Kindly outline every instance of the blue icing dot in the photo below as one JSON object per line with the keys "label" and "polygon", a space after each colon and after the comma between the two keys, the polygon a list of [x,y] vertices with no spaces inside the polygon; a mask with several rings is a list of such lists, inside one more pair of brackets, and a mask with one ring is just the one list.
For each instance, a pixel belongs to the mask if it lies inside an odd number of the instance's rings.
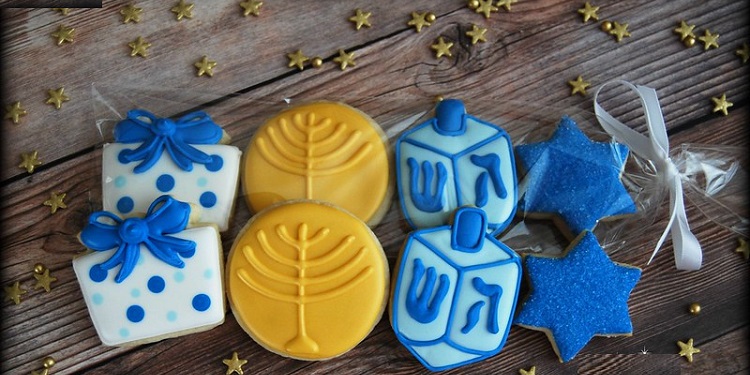
{"label": "blue icing dot", "polygon": [[198,294],[193,298],[192,302],[192,305],[195,310],[200,311],[206,311],[210,307],[211,303],[210,297],[205,294]]}
{"label": "blue icing dot", "polygon": [[206,279],[210,279],[211,278],[213,273],[211,269],[206,269],[204,272],[204,276]]}
{"label": "blue icing dot", "polygon": [[176,271],[174,275],[174,280],[179,283],[183,281],[184,281],[185,277],[183,273],[180,271]]}
{"label": "blue icing dot", "polygon": [[100,293],[96,293],[92,295],[92,302],[96,305],[101,305],[103,302],[103,297]]}
{"label": "blue icing dot", "polygon": [[142,321],[145,315],[145,311],[144,310],[141,306],[137,305],[132,305],[127,309],[126,313],[127,319],[132,322],[136,323]]}
{"label": "blue icing dot", "polygon": [[128,329],[126,328],[121,328],[119,331],[120,336],[124,338],[127,338],[129,335],[130,334]]}
{"label": "blue icing dot", "polygon": [[100,282],[106,279],[107,275],[107,271],[103,269],[100,265],[95,265],[91,267],[89,274],[90,279],[95,282]]}
{"label": "blue icing dot", "polygon": [[136,288],[135,288],[131,290],[131,296],[135,298],[139,297],[140,295],[140,290]]}
{"label": "blue icing dot", "polygon": [[163,174],[158,177],[156,181],[156,186],[159,191],[163,192],[167,192],[173,189],[175,185],[175,178],[168,174]]}
{"label": "blue icing dot", "polygon": [[223,165],[223,159],[218,155],[211,155],[211,156],[212,161],[204,165],[208,171],[215,172],[221,170],[221,169]]}
{"label": "blue icing dot", "polygon": [[197,185],[200,187],[204,187],[206,186],[208,181],[207,178],[203,177],[199,177],[197,181]]}
{"label": "blue icing dot", "polygon": [[174,311],[169,311],[166,316],[167,320],[171,322],[172,322],[176,321],[177,317],[177,313]]}
{"label": "blue icing dot", "polygon": [[158,276],[153,276],[148,280],[147,285],[149,290],[154,293],[158,293],[162,292],[165,288],[165,281],[162,277]]}
{"label": "blue icing dot", "polygon": [[213,207],[216,203],[217,199],[216,195],[212,192],[208,191],[210,192],[205,192],[200,196],[199,201],[202,206],[206,208],[208,208]]}
{"label": "blue icing dot", "polygon": [[115,187],[120,188],[124,187],[127,181],[125,177],[123,176],[119,176],[114,179],[114,183]]}
{"label": "blue icing dot", "polygon": [[129,213],[134,207],[134,203],[133,199],[127,196],[123,196],[125,197],[120,198],[117,203],[117,209],[122,213]]}

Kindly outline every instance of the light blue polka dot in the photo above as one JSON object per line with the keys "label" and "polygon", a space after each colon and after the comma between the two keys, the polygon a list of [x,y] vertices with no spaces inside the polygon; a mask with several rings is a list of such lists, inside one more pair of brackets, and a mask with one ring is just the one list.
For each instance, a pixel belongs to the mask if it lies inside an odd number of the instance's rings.
{"label": "light blue polka dot", "polygon": [[203,177],[199,177],[197,181],[197,185],[200,187],[204,187],[206,186],[208,181],[207,178]]}
{"label": "light blue polka dot", "polygon": [[114,180],[114,186],[117,188],[121,188],[125,186],[127,181],[126,177],[122,176],[117,176]]}
{"label": "light blue polka dot", "polygon": [[177,317],[177,313],[174,311],[169,311],[166,316],[167,320],[171,322],[172,322],[176,321]]}
{"label": "light blue polka dot", "polygon": [[185,277],[183,273],[184,272],[178,271],[174,273],[174,280],[179,283],[183,281],[184,281]]}
{"label": "light blue polka dot", "polygon": [[202,206],[206,208],[210,208],[214,206],[215,205],[217,201],[217,197],[216,196],[213,192],[207,191],[209,192],[205,192],[200,196],[199,201]]}
{"label": "light blue polka dot", "polygon": [[141,293],[139,289],[137,288],[135,288],[131,290],[131,296],[135,298],[139,297]]}
{"label": "light blue polka dot", "polygon": [[96,305],[101,305],[103,302],[103,297],[100,293],[96,293],[92,295],[92,302]]}
{"label": "light blue polka dot", "polygon": [[126,328],[121,328],[119,331],[119,333],[122,338],[126,338],[129,337],[129,330]]}
{"label": "light blue polka dot", "polygon": [[123,196],[125,197],[120,198],[117,203],[117,208],[119,212],[124,213],[128,213],[132,211],[134,207],[134,202],[132,198],[128,196]]}
{"label": "light blue polka dot", "polygon": [[212,277],[213,273],[211,269],[206,269],[204,272],[204,278],[209,279]]}

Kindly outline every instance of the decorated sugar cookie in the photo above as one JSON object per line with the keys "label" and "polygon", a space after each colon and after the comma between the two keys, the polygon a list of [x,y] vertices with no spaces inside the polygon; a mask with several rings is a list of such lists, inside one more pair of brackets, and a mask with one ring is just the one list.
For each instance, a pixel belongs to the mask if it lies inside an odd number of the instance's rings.
{"label": "decorated sugar cookie", "polygon": [[385,136],[379,126],[366,114],[342,103],[326,102],[316,102],[290,108],[270,119],[256,132],[246,151],[242,175],[242,180],[246,199],[252,210],[257,212],[277,202],[294,199],[308,199],[329,202],[345,209],[370,225],[376,225],[385,213],[390,196],[389,181],[389,163]]}
{"label": "decorated sugar cookie", "polygon": [[186,229],[191,211],[191,205],[163,195],[152,203],[144,217],[122,219],[111,212],[103,211],[93,213],[80,235],[81,242],[95,252],[73,259],[73,266],[92,320],[102,343],[112,346],[136,345],[209,329],[223,323],[225,312],[222,283],[222,251],[218,231],[213,225]]}
{"label": "decorated sugar cookie", "polygon": [[121,216],[133,216],[142,215],[154,199],[164,194],[168,194],[180,200],[197,204],[201,207],[201,223],[217,225],[221,231],[226,230],[232,211],[237,189],[241,151],[236,147],[218,144],[226,134],[205,112],[195,112],[176,120],[158,117],[144,110],[133,110],[128,112],[126,119],[118,123],[114,131],[115,143],[104,145],[102,170],[103,182],[103,206],[105,211],[110,211]]}
{"label": "decorated sugar cookie", "polygon": [[464,207],[456,211],[452,225],[420,230],[411,233],[407,239],[394,273],[395,281],[392,292],[390,308],[390,319],[397,337],[417,358],[424,366],[433,371],[450,369],[483,360],[500,352],[509,332],[516,303],[521,279],[521,258],[506,246],[487,233],[488,220],[484,211],[478,208]]}
{"label": "decorated sugar cookie", "polygon": [[525,258],[525,272],[530,282],[530,293],[522,303],[515,323],[523,327],[545,332],[561,362],[569,361],[595,336],[631,335],[633,330],[628,310],[627,301],[631,292],[640,278],[641,270],[633,266],[612,262],[600,246],[595,236],[590,231],[585,231],[573,242],[562,257],[550,257],[530,255]]}
{"label": "decorated sugar cookie", "polygon": [[445,225],[456,208],[466,205],[472,205],[483,209],[487,215],[489,229],[496,233],[502,231],[510,222],[515,212],[517,195],[515,165],[510,138],[503,129],[467,114],[463,104],[460,100],[449,99],[439,102],[436,108],[436,117],[427,121],[404,133],[396,142],[396,165],[397,183],[401,206],[407,221],[414,229]]}
{"label": "decorated sugar cookie", "polygon": [[230,253],[227,266],[227,291],[233,312],[239,323],[254,340],[267,349],[283,356],[304,360],[321,360],[338,356],[350,350],[366,337],[381,317],[386,301],[389,278],[387,262],[380,243],[365,223],[348,213],[333,206],[309,201],[295,201],[272,206],[254,216],[237,237]]}
{"label": "decorated sugar cookie", "polygon": [[552,217],[562,224],[561,228],[572,239],[585,230],[593,230],[599,220],[637,212],[635,205],[620,179],[629,150],[626,145],[615,143],[602,143],[592,141],[581,132],[574,121],[563,116],[555,132],[549,140],[542,142],[516,146],[516,153],[521,166],[526,170],[526,175],[521,185],[525,186],[519,205],[519,211],[528,216]]}

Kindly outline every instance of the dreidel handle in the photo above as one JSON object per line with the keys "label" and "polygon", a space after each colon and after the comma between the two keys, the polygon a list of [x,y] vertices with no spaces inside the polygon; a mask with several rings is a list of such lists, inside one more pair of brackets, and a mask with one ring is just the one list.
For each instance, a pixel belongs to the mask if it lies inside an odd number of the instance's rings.
{"label": "dreidel handle", "polygon": [[464,134],[466,130],[465,120],[466,110],[462,101],[455,99],[444,99],[437,104],[435,111],[436,116],[435,129],[439,134],[454,136]]}
{"label": "dreidel handle", "polygon": [[487,217],[485,212],[479,208],[471,207],[462,207],[456,210],[451,231],[451,247],[455,250],[470,253],[478,252],[482,249],[485,236],[487,232]]}

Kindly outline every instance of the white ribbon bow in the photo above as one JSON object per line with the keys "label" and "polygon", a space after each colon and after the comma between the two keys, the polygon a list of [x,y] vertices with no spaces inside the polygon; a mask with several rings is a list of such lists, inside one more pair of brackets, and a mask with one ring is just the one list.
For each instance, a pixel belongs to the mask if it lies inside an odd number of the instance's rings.
{"label": "white ribbon bow", "polygon": [[[666,228],[658,242],[648,263],[653,260],[671,230],[676,268],[682,270],[697,270],[701,268],[702,256],[701,246],[696,238],[690,230],[685,210],[682,184],[678,169],[669,157],[669,143],[666,127],[655,89],[644,86],[634,85],[624,80],[615,80],[606,83],[599,87],[594,96],[594,107],[595,113],[603,129],[615,138],[625,144],[636,154],[653,162],[659,175],[665,179],[670,195],[670,205],[671,215]],[[649,137],[636,132],[614,118],[600,106],[597,99],[600,91],[606,86],[613,83],[621,83],[636,93],[642,104],[648,128]]]}

